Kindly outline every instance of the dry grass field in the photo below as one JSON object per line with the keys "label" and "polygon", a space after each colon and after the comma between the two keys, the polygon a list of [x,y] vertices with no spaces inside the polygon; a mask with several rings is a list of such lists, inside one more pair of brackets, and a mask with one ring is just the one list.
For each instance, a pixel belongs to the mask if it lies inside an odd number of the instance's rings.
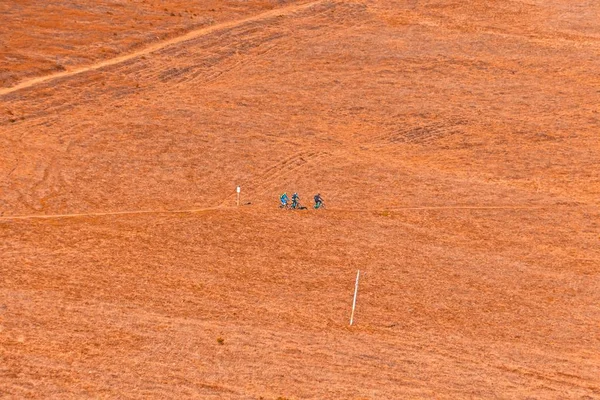
{"label": "dry grass field", "polygon": [[[395,399],[600,399],[600,4],[590,0],[474,0],[466,3],[443,0],[189,1],[102,0],[97,2],[8,0],[0,4],[0,306],[0,398]],[[280,210],[277,196],[297,191],[308,210]],[[362,271],[354,327],[348,325],[357,268]],[[320,191],[327,208],[314,211],[310,199]],[[236,207],[235,186],[242,186],[242,205]]]}

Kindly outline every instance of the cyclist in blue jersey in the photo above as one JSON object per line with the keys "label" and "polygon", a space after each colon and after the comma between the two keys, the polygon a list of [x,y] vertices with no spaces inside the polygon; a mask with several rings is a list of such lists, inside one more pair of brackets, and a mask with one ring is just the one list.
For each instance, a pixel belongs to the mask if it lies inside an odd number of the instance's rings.
{"label": "cyclist in blue jersey", "polygon": [[289,200],[287,193],[283,193],[280,197],[280,201],[281,203],[280,208],[284,208],[288,206]]}

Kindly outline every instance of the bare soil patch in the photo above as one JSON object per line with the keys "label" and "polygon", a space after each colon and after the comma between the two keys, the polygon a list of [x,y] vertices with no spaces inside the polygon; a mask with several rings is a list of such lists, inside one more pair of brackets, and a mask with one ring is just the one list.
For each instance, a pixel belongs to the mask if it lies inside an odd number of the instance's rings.
{"label": "bare soil patch", "polygon": [[[5,87],[52,72],[35,54],[55,55],[72,61],[66,68],[93,66],[111,57],[141,51],[139,56],[42,81],[0,96],[0,398],[197,398],[274,399],[458,398],[600,398],[600,125],[598,6],[589,1],[477,1],[462,5],[446,1],[197,2],[136,2],[121,8],[116,1],[72,11],[85,25],[51,26],[52,32],[68,32],[63,39],[50,39],[38,23],[24,26],[23,19],[56,21],[69,2],[52,2],[46,7],[12,1],[0,6],[8,18],[0,37],[7,38],[0,55]],[[298,191],[305,205],[320,191],[328,208],[295,212],[277,209],[279,193]],[[143,53],[157,31],[172,38],[196,29],[197,35]],[[362,271],[355,327],[348,327],[357,268]],[[219,29],[201,30],[213,6]],[[97,43],[118,47],[110,56],[96,50]],[[21,53],[25,62],[1,61],[2,55]],[[242,206],[235,207],[235,185],[242,185]],[[119,34],[112,41],[100,36],[114,30]],[[285,13],[269,13],[273,7],[287,8]]]}

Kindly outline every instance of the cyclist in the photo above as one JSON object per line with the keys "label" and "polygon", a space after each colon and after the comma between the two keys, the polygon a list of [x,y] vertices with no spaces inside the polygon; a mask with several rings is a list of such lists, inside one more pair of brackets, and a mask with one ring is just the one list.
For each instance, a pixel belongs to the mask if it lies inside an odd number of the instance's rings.
{"label": "cyclist", "polygon": [[314,196],[315,205],[314,208],[316,209],[320,208],[323,204],[323,200],[320,195],[319,193]]}
{"label": "cyclist", "polygon": [[280,195],[280,201],[281,203],[280,208],[284,208],[288,206],[289,198],[288,199],[287,193],[282,193],[284,194]]}
{"label": "cyclist", "polygon": [[291,207],[294,209],[299,208],[299,201],[300,199],[298,194],[296,193],[295,192],[292,196],[292,203]]}

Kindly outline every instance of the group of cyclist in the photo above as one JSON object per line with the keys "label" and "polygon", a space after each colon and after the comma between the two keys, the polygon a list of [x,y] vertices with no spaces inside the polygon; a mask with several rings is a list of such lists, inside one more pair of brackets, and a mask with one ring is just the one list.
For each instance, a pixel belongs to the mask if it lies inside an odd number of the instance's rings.
{"label": "group of cyclist", "polygon": [[[280,208],[302,209],[306,209],[306,207],[301,206],[299,202],[300,198],[297,193],[293,193],[291,200],[291,205],[290,200],[286,192],[280,195]],[[316,209],[318,209],[324,206],[323,200],[318,192],[314,197],[314,201],[315,203],[313,207]]]}

